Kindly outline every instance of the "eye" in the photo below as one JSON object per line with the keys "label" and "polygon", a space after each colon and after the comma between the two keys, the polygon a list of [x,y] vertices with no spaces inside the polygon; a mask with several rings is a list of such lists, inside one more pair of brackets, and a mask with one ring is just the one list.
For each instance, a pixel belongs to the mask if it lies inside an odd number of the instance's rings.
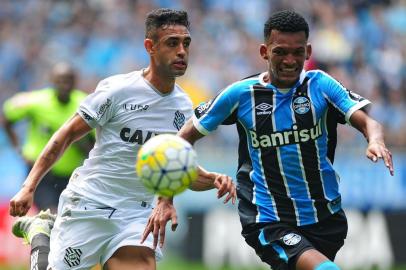
{"label": "eye", "polygon": [[299,51],[295,51],[294,55],[297,56],[302,56],[306,53],[305,52],[304,50],[297,50]]}
{"label": "eye", "polygon": [[184,48],[188,48],[190,45],[191,41],[189,40],[187,40],[183,42],[183,44]]}
{"label": "eye", "polygon": [[174,47],[178,46],[178,41],[175,39],[171,39],[167,41],[167,45],[170,47]]}
{"label": "eye", "polygon": [[279,49],[276,49],[272,51],[273,54],[277,56],[281,56],[285,55],[285,52],[283,50]]}

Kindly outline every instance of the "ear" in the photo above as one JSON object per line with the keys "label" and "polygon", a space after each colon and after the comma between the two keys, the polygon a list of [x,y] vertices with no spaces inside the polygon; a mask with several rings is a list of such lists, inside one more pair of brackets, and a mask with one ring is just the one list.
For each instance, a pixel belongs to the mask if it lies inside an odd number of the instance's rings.
{"label": "ear", "polygon": [[312,52],[312,47],[310,43],[309,43],[305,46],[307,47],[306,50],[306,60],[309,60],[311,56]]}
{"label": "ear", "polygon": [[150,39],[146,38],[144,41],[144,46],[148,54],[153,55],[155,50],[154,45],[154,43],[152,39]]}
{"label": "ear", "polygon": [[267,52],[267,46],[265,44],[261,44],[260,47],[260,51],[259,49],[261,57],[265,60],[268,60],[269,58]]}

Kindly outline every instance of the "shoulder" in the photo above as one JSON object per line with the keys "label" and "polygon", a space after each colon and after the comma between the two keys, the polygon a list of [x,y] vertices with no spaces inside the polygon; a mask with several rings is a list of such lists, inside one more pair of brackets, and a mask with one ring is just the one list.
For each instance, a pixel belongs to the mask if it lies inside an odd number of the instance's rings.
{"label": "shoulder", "polygon": [[129,88],[134,87],[134,86],[141,78],[141,72],[139,71],[135,71],[128,73],[124,74],[120,74],[111,76],[104,79],[99,82],[95,90],[95,92],[102,91],[110,92],[112,94],[127,90]]}
{"label": "shoulder", "polygon": [[330,75],[324,71],[320,70],[309,70],[311,71],[306,71],[306,77],[307,77],[312,80],[313,83],[316,82],[320,84],[328,84],[332,82],[336,82],[336,80]]}
{"label": "shoulder", "polygon": [[189,104],[192,106],[192,101],[190,97],[185,91],[184,89],[177,84],[175,84],[174,93],[174,95],[176,99],[180,98],[181,99],[185,102]]}
{"label": "shoulder", "polygon": [[240,91],[250,89],[251,87],[252,86],[256,84],[260,84],[260,74],[256,74],[237,81],[225,87],[223,91]]}

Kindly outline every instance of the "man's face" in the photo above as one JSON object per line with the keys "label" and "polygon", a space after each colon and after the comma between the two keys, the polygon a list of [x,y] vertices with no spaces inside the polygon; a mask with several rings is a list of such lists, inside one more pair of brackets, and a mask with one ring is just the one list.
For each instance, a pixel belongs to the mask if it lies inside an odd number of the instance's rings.
{"label": "man's face", "polygon": [[271,34],[267,41],[267,44],[262,44],[260,50],[261,55],[268,63],[268,71],[270,78],[270,82],[277,87],[282,88],[288,88],[293,87],[298,80],[299,80],[300,74],[303,68],[305,60],[309,59],[311,52],[311,45],[307,43],[307,39],[304,31],[298,32],[283,32],[276,30],[272,30]]}
{"label": "man's face", "polygon": [[188,63],[189,47],[191,40],[190,34],[187,28],[182,25],[171,25],[167,26],[164,26],[158,29],[156,33],[157,38],[153,42],[153,53],[150,53],[154,63],[159,71],[171,77],[175,77],[182,76],[186,71]]}
{"label": "man's face", "polygon": [[69,101],[69,97],[71,92],[74,87],[75,83],[75,77],[73,74],[69,73],[63,73],[59,74],[54,74],[53,77],[53,83],[58,92],[58,97],[61,102],[65,103]]}

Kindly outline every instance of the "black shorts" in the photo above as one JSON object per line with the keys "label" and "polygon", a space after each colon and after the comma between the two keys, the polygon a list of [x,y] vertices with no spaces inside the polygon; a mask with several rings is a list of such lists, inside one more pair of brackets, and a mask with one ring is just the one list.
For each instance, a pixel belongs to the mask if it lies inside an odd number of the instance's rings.
{"label": "black shorts", "polygon": [[34,195],[34,203],[38,208],[42,210],[50,208],[50,209],[55,211],[57,209],[60,195],[67,185],[69,181],[69,177],[63,177],[55,175],[50,171],[42,180],[38,186]]}
{"label": "black shorts", "polygon": [[273,270],[278,270],[295,269],[296,262],[299,256],[305,251],[311,249],[316,249],[332,261],[333,261],[339,249],[343,246],[348,230],[347,220],[343,210],[340,210],[339,212],[315,224],[307,225],[299,227],[282,223],[263,224],[263,226],[253,229],[245,228],[242,233],[246,241],[256,252],[263,262],[269,264]]}

